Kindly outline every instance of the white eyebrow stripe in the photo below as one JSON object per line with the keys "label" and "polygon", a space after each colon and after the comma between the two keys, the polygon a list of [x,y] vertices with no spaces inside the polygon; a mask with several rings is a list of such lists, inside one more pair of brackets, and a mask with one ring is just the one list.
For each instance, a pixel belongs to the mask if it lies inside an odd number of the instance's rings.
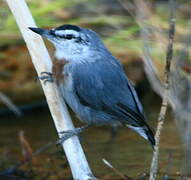
{"label": "white eyebrow stripe", "polygon": [[72,30],[57,30],[56,29],[55,34],[59,36],[63,36],[67,34],[71,34],[75,36],[79,36],[79,32]]}

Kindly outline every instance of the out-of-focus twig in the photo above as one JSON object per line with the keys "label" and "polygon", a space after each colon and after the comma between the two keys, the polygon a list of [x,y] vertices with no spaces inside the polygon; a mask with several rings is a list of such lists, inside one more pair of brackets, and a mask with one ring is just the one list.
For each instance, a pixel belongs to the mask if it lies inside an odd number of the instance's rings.
{"label": "out-of-focus twig", "polygon": [[121,172],[114,167],[113,166],[112,164],[107,161],[107,160],[103,158],[102,160],[104,164],[105,164],[110,168],[123,179],[128,180],[129,180],[129,178],[124,176]]}
{"label": "out-of-focus twig", "polygon": [[171,63],[173,56],[173,45],[175,30],[175,20],[176,22],[175,15],[175,0],[170,0],[170,14],[169,33],[169,40],[168,44],[166,60],[165,73],[165,81],[164,83],[165,87],[164,94],[160,111],[158,118],[158,122],[157,129],[155,137],[156,142],[155,149],[152,160],[150,171],[150,176],[149,180],[156,180],[157,176],[158,167],[159,151],[160,138],[161,132],[163,128],[163,125],[167,109],[168,103],[169,85],[169,80]]}
{"label": "out-of-focus twig", "polygon": [[144,172],[140,174],[139,175],[136,179],[137,180],[144,180],[148,179],[148,173]]}
{"label": "out-of-focus twig", "polygon": [[22,115],[21,111],[17,108],[15,104],[9,99],[11,98],[9,98],[4,94],[1,92],[0,93],[0,101],[2,101],[15,115],[20,116]]}
{"label": "out-of-focus twig", "polygon": [[32,149],[29,143],[25,137],[24,135],[24,131],[20,131],[19,134],[19,138],[21,145],[22,152],[24,159],[23,161],[26,162],[30,161],[32,158]]}
{"label": "out-of-focus twig", "polygon": [[[151,41],[149,37],[151,33],[152,34],[154,35],[156,41],[161,44],[166,44],[163,42],[166,42],[163,36],[158,33],[159,32],[163,32],[163,30],[159,27],[155,27],[147,23],[148,18],[152,16],[152,14],[149,3],[143,0],[134,0],[135,5],[131,3],[124,0],[118,0],[123,7],[123,8],[127,10],[134,19],[135,21],[140,27],[141,28],[140,33],[141,39],[143,43],[143,52],[141,56],[144,62],[144,69],[151,86],[154,91],[161,97],[163,97],[164,91],[164,87],[161,81],[158,76],[158,72],[156,67],[155,66],[151,57],[151,52],[150,43]],[[175,109],[175,99],[172,98],[169,93],[168,99],[170,104],[173,109]],[[135,13],[131,10],[133,6],[135,10],[136,8],[136,13]]]}
{"label": "out-of-focus twig", "polygon": [[170,150],[169,153],[168,158],[167,165],[164,176],[163,175],[162,180],[168,180],[171,178],[169,176],[172,164],[172,150]]}
{"label": "out-of-focus twig", "polygon": [[[147,22],[150,16],[152,16],[152,13],[149,7],[149,3],[143,0],[134,0],[136,7],[137,12],[136,15],[136,20],[137,24],[141,27],[140,33],[141,39],[143,43],[143,49],[142,58],[144,62],[144,69],[148,79],[154,91],[161,97],[163,97],[165,87],[164,86],[158,76],[157,68],[155,66],[152,59],[151,54],[152,49],[151,51],[150,41],[151,42],[150,38],[151,34],[154,34],[156,40],[161,43],[160,41],[165,42],[165,40],[161,40],[164,38],[160,35],[159,35],[153,27],[149,26]],[[176,107],[177,102],[176,104],[174,97],[173,99],[171,95],[169,92],[167,97],[169,102],[169,103],[174,110]],[[162,29],[158,28],[158,30],[162,32]]]}
{"label": "out-of-focus twig", "polygon": [[24,132],[22,131],[20,131],[19,134],[19,138],[21,143],[23,156],[24,156],[24,160],[18,162],[14,165],[11,166],[4,170],[0,172],[0,174],[9,175],[14,174],[18,169],[19,168],[24,165],[26,165],[32,161],[34,157],[35,157],[45,151],[51,147],[55,145],[57,145],[59,140],[58,140],[54,142],[50,142],[46,144],[38,149],[36,151],[32,152],[32,149],[30,145],[24,136]]}

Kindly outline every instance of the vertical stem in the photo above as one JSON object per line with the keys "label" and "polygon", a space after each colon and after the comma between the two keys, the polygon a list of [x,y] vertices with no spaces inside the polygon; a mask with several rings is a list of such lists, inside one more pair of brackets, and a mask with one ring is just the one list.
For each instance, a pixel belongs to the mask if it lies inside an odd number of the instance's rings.
{"label": "vertical stem", "polygon": [[[50,57],[44,44],[41,37],[40,37],[29,30],[28,27],[37,27],[28,8],[25,0],[6,0],[15,18],[19,28],[25,41],[32,59],[32,61],[37,72],[39,76],[41,72],[51,72],[52,63]],[[59,136],[60,136],[59,132],[66,130],[71,130],[75,127],[73,125],[65,104],[63,100],[60,96],[57,86],[53,83],[47,83],[45,84],[41,83],[52,116]],[[86,180],[95,179],[90,169],[87,161],[77,136],[76,136],[69,139],[62,144],[72,172],[73,178],[77,180]]]}
{"label": "vertical stem", "polygon": [[160,137],[164,122],[168,104],[169,85],[170,68],[173,55],[173,45],[175,30],[175,4],[174,0],[170,0],[170,10],[171,16],[170,14],[169,33],[169,40],[168,44],[166,60],[165,73],[165,89],[161,107],[160,112],[158,118],[158,122],[157,129],[155,137],[156,141],[155,151],[154,151],[151,165],[150,172],[150,176],[149,180],[156,180],[157,176],[158,166],[159,153]]}

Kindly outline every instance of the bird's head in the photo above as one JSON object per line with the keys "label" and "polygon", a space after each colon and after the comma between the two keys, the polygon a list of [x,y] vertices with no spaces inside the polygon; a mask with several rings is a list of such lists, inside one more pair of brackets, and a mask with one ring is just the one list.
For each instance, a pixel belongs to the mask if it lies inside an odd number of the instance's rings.
{"label": "bird's head", "polygon": [[63,58],[68,60],[72,60],[74,59],[88,57],[89,55],[93,56],[94,54],[93,52],[99,51],[103,51],[105,48],[97,33],[89,29],[83,28],[78,26],[66,24],[50,30],[44,29],[39,28],[29,27],[29,29],[38,34],[46,38],[53,43],[56,49],[56,50],[55,54],[56,58],[61,59]]}

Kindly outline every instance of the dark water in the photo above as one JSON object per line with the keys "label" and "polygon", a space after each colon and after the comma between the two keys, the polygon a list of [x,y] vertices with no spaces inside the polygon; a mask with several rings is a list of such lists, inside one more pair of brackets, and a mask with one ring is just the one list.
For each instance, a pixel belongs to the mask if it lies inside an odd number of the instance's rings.
{"label": "dark water", "polygon": [[[123,173],[131,177],[135,177],[140,173],[144,172],[149,172],[150,163],[152,155],[152,149],[148,142],[129,129],[121,127],[118,131],[117,136],[112,141],[110,127],[104,127],[92,127],[81,134],[81,141],[87,156],[87,158],[95,175],[103,179],[109,176],[118,176],[102,162],[102,158],[106,159],[116,168]],[[55,141],[57,137],[53,122],[48,111],[43,111],[45,112],[32,114],[19,118],[11,117],[7,118],[5,117],[0,120],[0,152],[1,156],[0,163],[2,169],[22,159],[21,150],[18,134],[20,130],[24,131],[26,137],[31,145],[33,150],[35,150],[41,147],[51,141]],[[172,161],[170,167],[170,174],[175,175],[177,171],[180,171],[181,161],[182,157],[181,146],[177,131],[172,119],[168,118],[165,123],[165,127],[162,133],[161,146],[160,162],[159,166],[161,175],[166,172],[168,162],[169,152],[172,152]],[[38,174],[45,174],[49,171],[53,172],[56,174],[60,171],[64,170],[64,164],[67,164],[65,157],[63,157],[63,153],[58,153],[59,147],[54,146],[36,157],[36,161],[34,164],[34,172],[38,170]],[[149,116],[154,121],[157,117],[157,112]],[[70,173],[66,173],[59,176],[70,176]],[[75,121],[76,126],[80,126],[79,122]],[[52,179],[48,175],[46,179]]]}

